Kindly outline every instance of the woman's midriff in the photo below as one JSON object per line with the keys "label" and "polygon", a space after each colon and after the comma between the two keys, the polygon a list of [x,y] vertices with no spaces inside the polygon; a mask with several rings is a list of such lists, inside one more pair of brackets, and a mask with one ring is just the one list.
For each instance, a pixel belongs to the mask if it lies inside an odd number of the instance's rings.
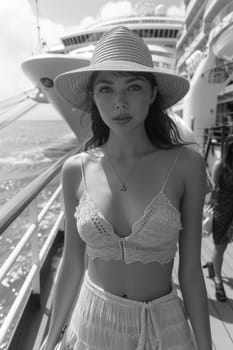
{"label": "woman's midriff", "polygon": [[125,264],[120,261],[113,260],[111,261],[105,261],[99,258],[93,259],[95,260],[89,259],[88,266],[88,275],[93,282],[105,290],[113,294],[134,300],[147,302],[161,297],[169,293],[172,288],[171,280],[173,264],[173,261],[162,265],[157,262],[154,262],[145,264],[138,262],[129,264]]}

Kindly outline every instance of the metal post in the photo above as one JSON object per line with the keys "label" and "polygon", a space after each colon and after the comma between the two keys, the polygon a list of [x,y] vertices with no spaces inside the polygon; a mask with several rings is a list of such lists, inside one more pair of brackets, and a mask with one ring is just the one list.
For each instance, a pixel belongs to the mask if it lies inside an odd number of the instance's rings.
{"label": "metal post", "polygon": [[[32,265],[36,265],[40,267],[39,252],[40,248],[39,247],[39,240],[38,235],[39,227],[37,215],[37,198],[35,198],[31,203],[29,207],[29,212],[30,222],[35,225],[34,233],[33,234],[31,240],[32,261]],[[40,269],[41,268],[39,268],[33,280],[32,285],[33,293],[35,297],[36,303],[38,302],[40,305],[40,272],[39,274]]]}

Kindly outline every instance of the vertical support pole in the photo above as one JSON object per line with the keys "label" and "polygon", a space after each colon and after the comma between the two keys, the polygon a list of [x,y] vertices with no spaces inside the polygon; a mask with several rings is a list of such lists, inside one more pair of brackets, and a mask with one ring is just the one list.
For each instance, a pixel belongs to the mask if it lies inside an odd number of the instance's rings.
{"label": "vertical support pole", "polygon": [[[64,201],[62,189],[61,187],[61,191],[59,195],[61,206],[61,211],[65,212],[64,211]],[[60,226],[60,230],[64,231],[65,233],[65,220],[64,218]]]}
{"label": "vertical support pole", "polygon": [[39,225],[37,215],[37,198],[35,198],[31,203],[29,207],[29,210],[30,222],[35,225],[35,227],[31,240],[32,260],[32,264],[34,264],[38,266],[38,270],[32,283],[32,287],[34,296],[35,297],[35,301],[39,306],[40,304],[40,271],[39,250],[39,242],[38,233]]}

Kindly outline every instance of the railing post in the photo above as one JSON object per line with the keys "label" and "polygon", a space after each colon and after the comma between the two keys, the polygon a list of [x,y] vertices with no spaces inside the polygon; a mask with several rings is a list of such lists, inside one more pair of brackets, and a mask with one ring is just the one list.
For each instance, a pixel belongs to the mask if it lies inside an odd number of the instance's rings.
{"label": "railing post", "polygon": [[[36,226],[35,227],[31,240],[32,261],[32,265],[34,264],[38,266],[38,268],[40,263],[39,256],[39,250],[40,252],[39,244],[38,231],[39,227],[37,213],[37,198],[35,198],[31,203],[29,207],[29,210],[30,222],[34,224]],[[40,269],[38,269],[34,279],[33,278],[32,287],[33,293],[35,301],[39,306],[40,304]]]}
{"label": "railing post", "polygon": [[[64,199],[62,190],[62,186],[61,188],[61,192],[59,198],[60,196],[61,210],[62,211],[64,211]],[[65,231],[65,219],[63,219],[62,225],[60,227],[61,230],[64,231]]]}

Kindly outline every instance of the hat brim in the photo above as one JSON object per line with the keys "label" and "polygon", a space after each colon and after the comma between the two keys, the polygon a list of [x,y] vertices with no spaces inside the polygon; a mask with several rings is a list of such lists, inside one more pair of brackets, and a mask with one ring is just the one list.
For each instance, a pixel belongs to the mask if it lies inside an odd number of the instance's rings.
{"label": "hat brim", "polygon": [[155,77],[160,97],[160,104],[163,110],[170,108],[183,98],[189,90],[189,82],[184,78],[171,74],[157,71],[153,68],[136,63],[124,61],[105,61],[97,64],[93,64],[79,69],[66,72],[58,76],[55,80],[55,88],[60,95],[74,107],[83,110],[88,110],[88,102],[90,101],[89,86],[90,78],[94,72],[103,71],[112,71],[152,73]]}

